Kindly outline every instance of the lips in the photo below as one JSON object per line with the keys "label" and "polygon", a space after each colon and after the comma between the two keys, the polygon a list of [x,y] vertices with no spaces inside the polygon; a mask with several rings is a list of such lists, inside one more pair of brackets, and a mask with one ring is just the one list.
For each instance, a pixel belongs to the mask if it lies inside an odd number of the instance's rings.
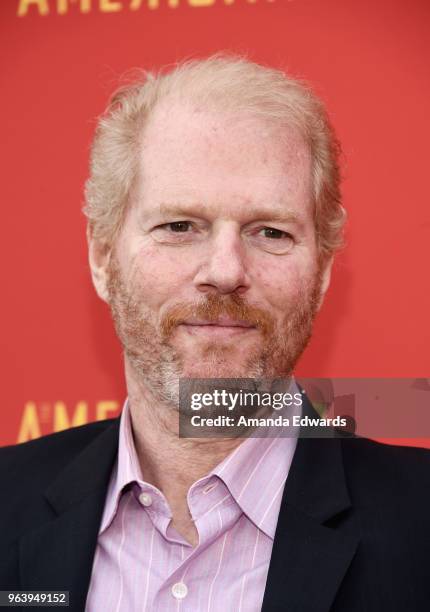
{"label": "lips", "polygon": [[190,318],[182,321],[180,327],[188,334],[195,337],[200,337],[212,340],[220,341],[230,339],[237,336],[252,334],[257,331],[256,326],[246,320],[233,319],[225,315],[214,320],[203,319],[199,318]]}
{"label": "lips", "polygon": [[206,326],[229,327],[233,327],[252,328],[256,326],[248,321],[232,319],[227,317],[220,317],[215,320],[195,319],[188,319],[182,322],[182,324],[193,326]]}

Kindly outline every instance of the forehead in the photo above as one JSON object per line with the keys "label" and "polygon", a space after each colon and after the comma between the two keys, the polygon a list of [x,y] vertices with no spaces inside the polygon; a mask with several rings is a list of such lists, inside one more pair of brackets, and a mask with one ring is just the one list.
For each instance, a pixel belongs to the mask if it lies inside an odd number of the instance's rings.
{"label": "forehead", "polygon": [[142,196],[154,196],[148,201],[193,198],[207,205],[223,202],[229,206],[255,202],[268,204],[293,201],[307,208],[311,199],[311,159],[309,150],[298,130],[292,127],[275,125],[266,120],[249,115],[202,109],[195,106],[185,106],[177,102],[172,104],[162,104],[155,110],[142,135],[139,165],[139,185]]}

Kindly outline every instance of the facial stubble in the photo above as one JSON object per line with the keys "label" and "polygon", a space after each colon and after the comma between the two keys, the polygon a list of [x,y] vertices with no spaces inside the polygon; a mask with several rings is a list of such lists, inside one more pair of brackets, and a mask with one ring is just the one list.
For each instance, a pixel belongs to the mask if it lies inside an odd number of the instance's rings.
{"label": "facial stubble", "polygon": [[[272,317],[263,309],[248,303],[246,299],[237,293],[222,295],[218,293],[208,293],[200,300],[193,303],[177,303],[168,309],[159,321],[146,303],[144,295],[145,289],[132,282],[125,283],[116,259],[112,257],[109,268],[109,302],[117,334],[123,346],[125,354],[138,382],[148,389],[157,401],[177,409],[179,402],[179,379],[184,378],[259,378],[272,379],[289,377],[310,339],[319,301],[321,288],[321,275],[317,273],[297,291],[295,298],[286,304],[284,317],[278,330]],[[172,339],[180,324],[191,318],[197,318],[214,321],[221,316],[227,316],[236,320],[245,320],[255,327],[261,338],[247,353],[245,359],[234,359],[235,351],[240,351],[240,340],[223,342],[210,340],[199,340],[194,363],[185,364],[184,355],[174,347]]]}

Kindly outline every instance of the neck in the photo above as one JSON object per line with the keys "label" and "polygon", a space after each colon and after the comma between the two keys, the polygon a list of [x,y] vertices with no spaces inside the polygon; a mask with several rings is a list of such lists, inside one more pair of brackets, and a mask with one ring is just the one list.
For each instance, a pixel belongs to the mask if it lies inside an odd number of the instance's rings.
{"label": "neck", "polygon": [[206,438],[192,439],[179,437],[179,415],[176,407],[162,403],[146,385],[138,379],[130,365],[126,362],[126,378],[134,442],[143,479],[158,488],[166,498],[173,514],[173,525],[192,543],[196,543],[196,531],[190,524],[191,519],[186,499],[189,488],[194,482],[208,473],[242,442],[243,438],[223,439],[210,439]]}

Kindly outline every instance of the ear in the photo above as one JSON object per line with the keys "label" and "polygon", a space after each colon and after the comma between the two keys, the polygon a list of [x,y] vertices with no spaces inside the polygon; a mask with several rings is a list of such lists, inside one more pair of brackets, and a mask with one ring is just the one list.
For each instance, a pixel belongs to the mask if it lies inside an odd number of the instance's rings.
{"label": "ear", "polygon": [[320,310],[324,300],[325,295],[329,287],[331,278],[331,273],[334,259],[333,255],[330,257],[321,264],[321,284],[320,295],[317,310]]}
{"label": "ear", "polygon": [[89,227],[88,226],[87,232],[88,250],[89,262],[93,284],[98,295],[102,300],[108,303],[109,294],[108,289],[108,267],[110,258],[111,250],[110,246],[94,238]]}

